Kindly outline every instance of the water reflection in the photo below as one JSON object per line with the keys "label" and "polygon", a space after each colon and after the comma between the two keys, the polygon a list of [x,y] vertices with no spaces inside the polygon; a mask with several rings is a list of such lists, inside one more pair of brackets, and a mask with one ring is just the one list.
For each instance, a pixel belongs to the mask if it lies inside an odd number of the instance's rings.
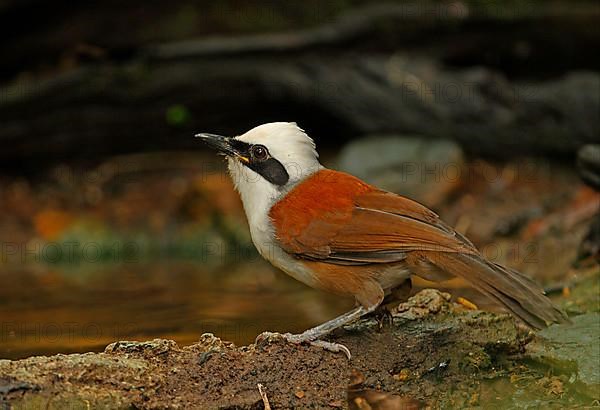
{"label": "water reflection", "polygon": [[163,262],[99,267],[79,265],[75,268],[51,266],[25,265],[26,268],[0,271],[0,354],[0,358],[23,358],[31,355],[94,351],[100,351],[108,344],[116,340],[145,340],[155,338],[170,338],[181,344],[189,344],[198,340],[200,333],[211,332],[238,345],[252,342],[258,333],[265,330],[284,331],[299,331],[328,319],[349,308],[353,302],[315,291],[276,271],[262,260],[249,266],[229,266],[215,271],[197,263]]}

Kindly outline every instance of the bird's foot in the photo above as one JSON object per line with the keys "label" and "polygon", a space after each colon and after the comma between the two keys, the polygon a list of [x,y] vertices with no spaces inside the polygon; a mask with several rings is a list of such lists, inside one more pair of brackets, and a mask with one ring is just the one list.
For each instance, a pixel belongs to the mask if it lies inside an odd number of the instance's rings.
{"label": "bird's foot", "polygon": [[351,353],[349,349],[345,345],[337,343],[320,340],[315,340],[308,342],[313,346],[319,347],[323,349],[334,353],[343,352],[350,361],[351,357]]}
{"label": "bird's foot", "polygon": [[351,359],[351,354],[348,348],[342,344],[320,340],[313,340],[305,335],[303,334],[294,334],[288,333],[282,334],[274,332],[264,332],[257,336],[255,343],[258,345],[270,343],[278,339],[280,340],[284,340],[290,343],[297,344],[307,343],[313,346],[335,353],[342,352],[346,355],[348,359]]}

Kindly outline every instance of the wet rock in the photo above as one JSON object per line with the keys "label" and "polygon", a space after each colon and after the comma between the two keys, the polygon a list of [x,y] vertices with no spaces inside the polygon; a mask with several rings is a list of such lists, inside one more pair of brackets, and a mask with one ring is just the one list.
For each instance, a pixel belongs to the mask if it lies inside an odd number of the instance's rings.
{"label": "wet rock", "polygon": [[425,289],[409,299],[406,303],[401,303],[396,307],[390,310],[392,317],[409,320],[415,320],[422,319],[442,311],[449,312],[452,306],[450,300],[452,295],[433,289]]}
{"label": "wet rock", "polygon": [[233,343],[225,342],[211,333],[205,333],[201,335],[197,346],[202,348],[205,351],[215,351],[224,350],[228,347],[233,347]]}
{"label": "wet rock", "polygon": [[105,349],[105,353],[130,354],[134,354],[151,356],[155,356],[167,353],[172,349],[177,347],[177,345],[174,341],[159,339],[153,339],[155,340],[145,342],[129,341],[119,341],[108,345]]}
{"label": "wet rock", "polygon": [[32,384],[20,382],[16,382],[13,380],[0,378],[0,394],[7,395],[5,394],[11,393],[17,391],[25,391],[32,390],[36,391],[40,389],[40,387]]}
{"label": "wet rock", "polygon": [[535,342],[530,344],[527,349],[528,355],[536,361],[548,366],[561,373],[565,373],[570,376],[569,381],[573,383],[584,393],[597,400],[600,398],[600,313],[595,312],[574,317],[572,325],[555,325],[540,332]]}
{"label": "wet rock", "polygon": [[577,168],[583,181],[594,188],[600,191],[600,144],[587,144],[579,149],[577,155]]}
{"label": "wet rock", "polygon": [[440,202],[458,185],[463,169],[464,162],[462,150],[458,144],[448,140],[436,140],[426,139],[415,136],[372,136],[351,142],[343,148],[339,158],[339,168],[384,189],[414,198],[431,206]]}
{"label": "wet rock", "polygon": [[152,367],[148,360],[119,356],[111,357],[104,354],[85,353],[87,354],[57,355],[49,357],[40,356],[17,361],[0,361],[0,376],[11,380],[11,388],[0,392],[0,404],[6,403],[13,408],[44,408],[48,409],[81,408],[126,408],[131,406],[139,392],[138,388],[149,382],[149,371]]}

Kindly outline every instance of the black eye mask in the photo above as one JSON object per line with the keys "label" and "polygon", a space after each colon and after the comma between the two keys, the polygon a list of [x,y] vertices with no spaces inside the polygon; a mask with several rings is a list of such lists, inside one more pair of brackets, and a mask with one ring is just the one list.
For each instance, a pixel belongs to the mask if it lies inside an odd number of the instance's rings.
{"label": "black eye mask", "polygon": [[270,157],[263,161],[255,161],[251,160],[251,162],[245,165],[249,168],[261,175],[264,178],[271,183],[276,185],[281,186],[285,185],[289,180],[289,176],[284,166],[277,160],[274,158]]}
{"label": "black eye mask", "polygon": [[289,179],[289,175],[283,165],[276,159],[268,155],[266,159],[260,160],[257,159],[252,156],[252,149],[253,145],[245,142],[233,139],[230,142],[233,149],[238,153],[249,160],[248,163],[241,161],[243,165],[244,165],[256,172],[269,182],[276,185],[281,186],[285,185]]}

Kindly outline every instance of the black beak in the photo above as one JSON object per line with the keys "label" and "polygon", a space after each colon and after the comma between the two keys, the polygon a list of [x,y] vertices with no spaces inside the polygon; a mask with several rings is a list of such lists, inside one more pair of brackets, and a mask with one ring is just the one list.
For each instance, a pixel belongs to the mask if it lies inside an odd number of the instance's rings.
{"label": "black beak", "polygon": [[234,156],[237,154],[233,148],[231,142],[231,138],[209,133],[200,133],[195,135],[196,138],[199,138],[209,146],[219,152],[229,156]]}
{"label": "black beak", "polygon": [[289,179],[289,175],[283,165],[277,160],[271,157],[262,161],[251,161],[252,156],[251,152],[252,148],[252,144],[247,143],[236,138],[223,136],[207,133],[199,133],[194,136],[200,139],[209,146],[230,158],[234,158],[252,170],[259,174],[268,181],[276,185],[281,186],[285,185]]}

